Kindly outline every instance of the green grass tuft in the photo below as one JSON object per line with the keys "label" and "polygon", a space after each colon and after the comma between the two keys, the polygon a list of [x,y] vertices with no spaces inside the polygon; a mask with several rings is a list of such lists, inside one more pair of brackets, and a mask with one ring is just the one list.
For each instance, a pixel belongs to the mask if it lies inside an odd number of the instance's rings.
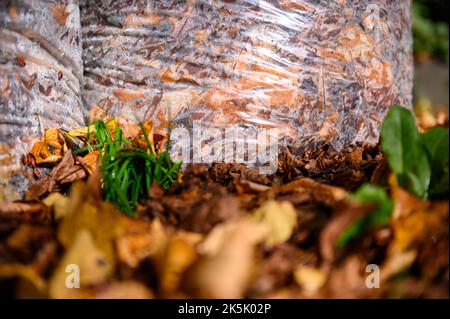
{"label": "green grass tuft", "polygon": [[147,144],[148,150],[132,146],[130,140],[125,138],[120,127],[116,126],[114,140],[112,137],[109,130],[103,121],[97,120],[94,125],[97,144],[88,146],[75,152],[80,153],[99,148],[102,168],[104,200],[114,203],[119,210],[128,215],[135,216],[135,208],[139,200],[149,198],[149,190],[154,182],[164,189],[168,189],[172,184],[176,182],[182,162],[173,163],[170,158],[169,153],[169,148],[170,140],[168,140],[165,152],[154,153],[143,124],[141,129]]}

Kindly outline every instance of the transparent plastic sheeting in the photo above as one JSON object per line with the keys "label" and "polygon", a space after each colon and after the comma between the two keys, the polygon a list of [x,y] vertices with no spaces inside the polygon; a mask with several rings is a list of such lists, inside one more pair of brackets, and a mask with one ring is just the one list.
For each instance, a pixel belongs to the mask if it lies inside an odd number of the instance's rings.
{"label": "transparent plastic sheeting", "polygon": [[[153,119],[157,130],[166,130],[169,120],[178,130],[174,133],[175,148],[185,162],[244,162],[255,166],[264,159],[258,156],[268,145],[288,146],[297,154],[327,142],[336,152],[357,142],[377,143],[381,121],[390,106],[396,104],[411,107],[412,73],[411,1],[369,0],[155,0],[151,1],[93,0],[79,0],[82,46],[81,57],[77,56],[79,48],[63,30],[69,26],[60,26],[57,20],[44,22],[50,30],[46,44],[67,52],[57,62],[71,68],[75,78],[79,74],[78,61],[83,60],[82,94],[66,95],[67,105],[53,103],[58,112],[69,112],[74,124],[79,113],[71,111],[80,106],[79,97],[87,109],[97,108],[131,122]],[[26,36],[38,32],[43,21],[37,19],[35,24],[24,23],[14,31]],[[2,7],[2,25],[11,20],[11,10]],[[22,91],[20,95],[35,97],[42,93]],[[66,1],[52,1],[72,8],[73,4]],[[26,111],[22,118],[36,124]],[[54,56],[56,50],[45,49]],[[78,12],[74,8],[63,12]],[[241,154],[241,147],[248,149]]]}
{"label": "transparent plastic sheeting", "polygon": [[82,47],[81,40],[78,0],[52,1],[28,0],[9,1],[1,0],[0,5],[0,199],[15,199],[27,189],[30,172],[26,170],[21,163],[21,156],[27,152],[33,139],[40,137],[43,130],[50,127],[60,127],[67,129],[84,124],[81,97],[82,64],[81,55]]}

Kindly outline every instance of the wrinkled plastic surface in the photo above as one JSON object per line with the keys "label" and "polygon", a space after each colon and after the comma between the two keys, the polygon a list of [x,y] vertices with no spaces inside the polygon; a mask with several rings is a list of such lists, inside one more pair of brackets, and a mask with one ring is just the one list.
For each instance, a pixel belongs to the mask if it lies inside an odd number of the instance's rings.
{"label": "wrinkled plastic surface", "polygon": [[412,51],[410,1],[336,0],[332,1],[306,0],[205,0],[105,1],[83,0],[81,7],[85,80],[84,85],[86,102],[91,106],[98,105],[112,115],[120,115],[139,121],[156,118],[160,128],[167,127],[167,114],[177,126],[191,127],[194,120],[200,122],[203,128],[226,126],[234,124],[246,127],[278,127],[281,132],[280,139],[295,148],[305,150],[325,141],[338,150],[358,141],[378,143],[380,123],[388,108],[395,103],[411,107],[412,79]]}
{"label": "wrinkled plastic surface", "polygon": [[[199,123],[202,129],[235,125],[244,128],[279,128],[278,142],[299,152],[312,149],[325,142],[338,152],[356,142],[378,143],[380,122],[390,106],[396,104],[411,107],[412,79],[412,50],[410,1],[371,0],[187,0],[20,0],[0,2],[0,92],[1,172],[3,185],[12,183],[17,189],[26,187],[19,158],[28,148],[31,140],[39,135],[41,128],[58,127],[69,128],[84,124],[82,108],[100,107],[112,116],[119,116],[134,122],[152,119],[158,129],[166,129],[170,119],[176,127],[192,129],[194,122]],[[25,65],[18,65],[18,56],[23,57]],[[259,144],[257,140],[246,139],[248,143]]]}
{"label": "wrinkled plastic surface", "polygon": [[27,188],[29,176],[21,162],[21,156],[28,151],[33,139],[38,138],[44,128],[59,127],[67,129],[84,124],[80,87],[82,76],[80,25],[79,18],[79,9],[77,0],[39,1],[35,0],[1,1],[0,6],[0,172],[1,186],[0,197],[14,199]]}

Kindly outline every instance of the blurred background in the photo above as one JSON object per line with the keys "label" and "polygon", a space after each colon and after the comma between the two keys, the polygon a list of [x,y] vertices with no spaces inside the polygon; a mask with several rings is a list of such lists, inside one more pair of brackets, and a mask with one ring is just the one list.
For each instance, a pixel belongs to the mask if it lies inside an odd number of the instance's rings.
{"label": "blurred background", "polygon": [[449,1],[445,0],[413,0],[413,24],[415,67],[415,72],[414,95],[416,109],[441,109],[448,112],[449,98],[449,40],[448,21]]}

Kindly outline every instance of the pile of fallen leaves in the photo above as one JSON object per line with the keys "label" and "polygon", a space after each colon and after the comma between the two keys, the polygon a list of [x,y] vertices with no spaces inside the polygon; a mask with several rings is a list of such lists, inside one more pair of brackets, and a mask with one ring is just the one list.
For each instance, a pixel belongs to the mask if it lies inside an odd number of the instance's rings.
{"label": "pile of fallen leaves", "polygon": [[[91,130],[87,128],[66,132],[56,129],[47,130],[42,140],[36,143],[24,161],[33,168],[36,180],[22,201],[0,203],[0,292],[17,297],[90,298],[369,298],[448,297],[449,261],[448,195],[440,193],[440,180],[446,173],[448,193],[448,150],[446,172],[432,169],[443,156],[433,157],[434,151],[443,149],[441,144],[423,153],[431,154],[426,160],[416,153],[423,133],[432,126],[449,127],[447,118],[422,109],[417,116],[418,131],[412,134],[403,148],[403,159],[396,158],[399,152],[385,135],[386,144],[383,149],[394,152],[385,157],[378,146],[358,145],[335,155],[323,144],[315,153],[293,154],[287,148],[280,156],[279,172],[271,176],[261,176],[254,170],[240,165],[216,164],[212,166],[188,165],[178,183],[166,190],[153,182],[148,195],[137,204],[134,219],[122,213],[110,202],[104,200],[99,151],[92,151],[82,156],[76,155],[77,141],[85,139]],[[367,288],[368,265],[378,265],[380,272],[380,286],[376,289]],[[151,142],[156,153],[163,151],[167,136],[151,132]],[[74,265],[79,266],[80,288],[72,290],[70,280]],[[138,127],[122,127],[125,136],[130,139],[142,133]],[[390,119],[397,118],[397,127],[407,127],[408,118],[395,113]],[[112,132],[121,124],[115,118],[105,121]],[[414,163],[406,156],[416,156]]]}

